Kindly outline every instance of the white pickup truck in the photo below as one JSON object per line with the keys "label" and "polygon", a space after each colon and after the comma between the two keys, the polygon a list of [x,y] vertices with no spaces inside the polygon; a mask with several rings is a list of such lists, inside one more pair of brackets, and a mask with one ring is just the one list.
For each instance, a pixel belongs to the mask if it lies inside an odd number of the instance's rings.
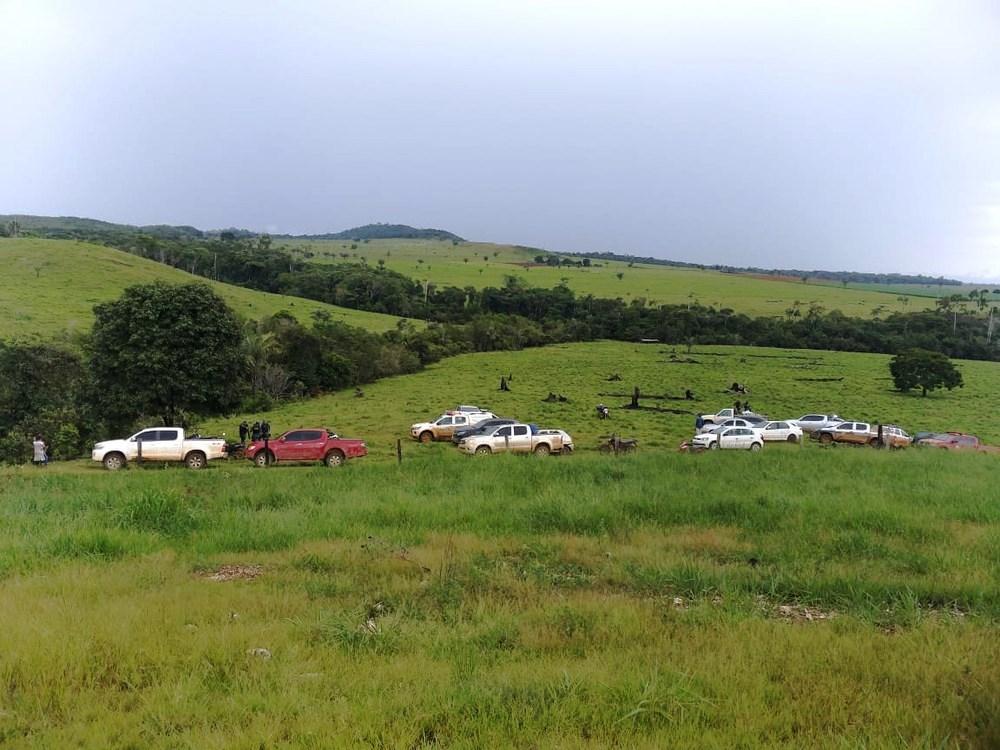
{"label": "white pickup truck", "polygon": [[[447,412],[434,421],[417,423],[413,424],[410,431],[411,437],[423,443],[429,443],[436,440],[441,441],[449,441],[456,430],[472,427],[480,422],[497,417],[491,412],[481,410],[465,412],[456,410]],[[459,407],[463,408],[476,408],[474,407]]]}
{"label": "white pickup truck", "polygon": [[572,452],[574,446],[571,436],[564,431],[554,429],[538,430],[527,424],[516,423],[498,427],[494,430],[481,434],[473,434],[461,440],[458,445],[458,449],[468,454],[482,455],[509,451],[513,453],[533,453],[537,455],[545,455]]}
{"label": "white pickup truck", "polygon": [[140,445],[142,461],[169,462],[184,462],[189,469],[200,469],[205,467],[209,461],[225,458],[227,454],[226,441],[222,439],[209,438],[205,439],[196,438],[188,439],[182,429],[174,427],[157,427],[145,429],[128,438],[105,441],[95,444],[92,453],[92,460],[103,463],[106,469],[114,471],[125,467],[127,462],[140,459]]}

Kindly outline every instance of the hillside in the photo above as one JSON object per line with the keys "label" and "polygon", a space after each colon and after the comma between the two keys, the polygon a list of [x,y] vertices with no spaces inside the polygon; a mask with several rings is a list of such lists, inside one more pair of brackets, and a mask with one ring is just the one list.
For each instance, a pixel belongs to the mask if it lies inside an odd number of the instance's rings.
{"label": "hillside", "polygon": [[48,338],[66,331],[71,332],[87,329],[92,321],[92,306],[116,298],[127,286],[159,280],[176,283],[196,281],[210,284],[243,318],[261,318],[285,309],[307,322],[314,310],[325,310],[336,320],[375,331],[391,330],[398,323],[396,317],[346,309],[304,299],[271,294],[206,280],[167,266],[107,247],[66,240],[0,238],[0,267],[3,271],[0,287],[0,337],[29,337]]}
{"label": "hillside", "polygon": [[432,240],[463,241],[461,237],[445,230],[426,228],[416,228],[408,225],[379,223],[365,225],[338,232],[296,236],[284,235],[282,237],[293,239],[318,240],[360,240],[383,239],[419,239]]}
{"label": "hillside", "polygon": [[12,214],[0,216],[0,226],[5,227],[10,221],[16,221],[20,232],[32,234],[36,233],[51,238],[87,238],[105,235],[133,234],[139,232],[163,238],[175,239],[201,237],[204,233],[195,227],[187,226],[160,225],[135,226],[79,217],[62,216],[58,217],[49,216]]}
{"label": "hillside", "polygon": [[[899,394],[891,389],[886,355],[738,347],[698,347],[692,352],[655,345],[602,342],[555,346],[523,351],[461,355],[431,366],[419,373],[391,378],[364,387],[364,399],[349,391],[286,405],[267,415],[275,431],[301,426],[330,426],[342,434],[366,438],[375,454],[389,458],[396,438],[402,437],[410,455],[427,451],[408,438],[410,424],[432,418],[460,403],[478,404],[501,414],[571,431],[581,450],[596,447],[598,436],[613,432],[639,438],[643,451],[672,451],[693,432],[694,414],[732,406],[736,397],[724,390],[734,381],[749,385],[752,407],[775,418],[796,418],[805,413],[834,411],[845,418],[896,423],[909,430],[958,430],[976,432],[986,440],[1000,444],[1000,429],[994,416],[1000,409],[1000,363],[960,362],[966,383],[961,391],[936,393],[927,398]],[[643,400],[641,405],[676,410],[681,413],[622,410],[634,385],[647,394],[680,397],[690,387],[698,400]],[[243,416],[252,419],[260,415],[241,415],[229,420],[215,420],[208,425],[214,431],[232,431]],[[596,420],[594,406],[602,402],[611,407],[613,416],[607,421]],[[497,392],[500,376],[513,375],[510,392]],[[544,403],[549,391],[566,396],[569,402]],[[617,373],[621,381],[606,380]]]}
{"label": "hillside", "polygon": [[580,294],[631,300],[643,298],[654,304],[686,304],[694,301],[753,315],[783,315],[798,302],[803,314],[813,302],[828,310],[839,310],[851,316],[869,317],[877,307],[881,313],[933,308],[933,300],[921,297],[901,301],[898,294],[874,289],[853,289],[823,284],[648,264],[630,264],[620,261],[594,260],[589,267],[536,265],[536,256],[549,254],[539,249],[479,242],[450,242],[430,240],[373,240],[360,242],[323,240],[279,239],[275,243],[295,251],[307,261],[333,263],[364,259],[370,264],[384,263],[390,269],[438,286],[502,286],[510,275],[516,277],[525,286],[550,288],[563,282]]}

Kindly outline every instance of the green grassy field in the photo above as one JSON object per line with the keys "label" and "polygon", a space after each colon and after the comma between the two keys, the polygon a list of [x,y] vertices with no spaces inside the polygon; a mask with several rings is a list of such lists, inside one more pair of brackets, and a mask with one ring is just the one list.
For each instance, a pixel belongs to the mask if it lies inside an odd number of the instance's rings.
{"label": "green grassy field", "polygon": [[[598,436],[614,432],[639,438],[643,447],[670,451],[693,433],[694,414],[733,406],[736,396],[724,391],[733,381],[749,385],[752,408],[776,418],[796,418],[808,412],[835,412],[846,418],[899,424],[908,430],[958,430],[974,432],[989,442],[1000,443],[1000,363],[958,362],[967,385],[961,389],[931,393],[927,398],[892,391],[887,355],[734,347],[696,347],[690,354],[683,348],[615,342],[558,345],[521,351],[463,355],[440,362],[417,374],[388,379],[364,387],[364,398],[356,398],[350,390],[307,401],[289,403],[266,415],[276,432],[298,426],[329,426],[342,434],[365,438],[376,456],[388,457],[398,436],[407,441],[410,424],[435,418],[443,411],[468,402],[492,409],[496,413],[570,431],[580,448],[596,447]],[[680,412],[634,411],[618,408],[628,403],[633,386],[648,394],[675,396],[675,400],[644,400],[641,404]],[[241,418],[255,419],[261,416],[249,414],[207,423],[209,430],[232,433]],[[610,421],[597,420],[594,406],[602,401],[613,409]],[[500,376],[513,375],[510,392],[498,392]],[[565,403],[543,403],[550,391],[568,397]],[[678,400],[689,387],[695,393],[696,401]],[[606,380],[617,373],[620,383]],[[425,449],[415,445],[409,451]]]}
{"label": "green grassy field", "polygon": [[987,455],[813,450],[690,456],[659,452],[622,458],[583,455],[547,460],[500,456],[487,461],[428,451],[403,463],[359,462],[335,471],[319,468],[136,469],[117,474],[60,467],[0,469],[0,742],[5,748],[512,747],[996,747],[1000,740],[1000,555],[1000,508],[995,501],[996,459]]}
{"label": "green grassy field", "polygon": [[743,275],[641,264],[629,267],[627,263],[615,261],[595,261],[600,267],[582,268],[527,266],[540,251],[499,244],[466,242],[455,245],[448,241],[402,239],[353,243],[345,241],[285,241],[285,247],[312,253],[307,259],[316,262],[356,262],[363,257],[372,266],[382,259],[387,267],[421,281],[443,286],[503,286],[506,276],[518,276],[526,286],[549,288],[565,281],[574,291],[599,297],[631,299],[643,298],[658,304],[686,304],[696,301],[702,304],[729,308],[752,315],[782,315],[798,300],[805,311],[813,301],[827,310],[838,309],[849,315],[868,317],[877,306],[884,306],[886,311],[914,310],[932,306],[932,301],[912,298],[907,305],[897,299],[898,294],[872,289],[863,290],[794,281],[773,280]]}
{"label": "green grassy field", "polygon": [[[940,298],[959,294],[967,297],[970,292],[978,292],[984,288],[990,291],[987,299],[994,303],[1000,299],[1000,294],[995,293],[1000,287],[1000,283],[995,282],[991,283],[954,285],[904,284],[883,285],[873,284],[849,283],[847,288],[868,291],[882,291],[899,296]],[[824,282],[817,281],[814,283],[819,284]]]}
{"label": "green grassy field", "polygon": [[[922,398],[892,392],[884,356],[732,347],[681,348],[602,342],[456,357],[418,373],[366,385],[362,399],[347,392],[285,406],[267,415],[275,430],[320,423],[368,440],[373,454],[339,469],[221,462],[201,472],[149,466],[111,474],[86,462],[0,469],[0,746],[13,748],[506,747],[534,748],[873,747],[992,748],[1000,744],[1000,523],[996,455],[777,445],[758,453],[678,454],[675,445],[692,431],[693,414],[623,410],[627,397],[600,396],[639,385],[646,393],[679,395],[690,386],[698,401],[648,400],[645,404],[692,412],[730,406],[729,382],[746,382],[753,405],[778,417],[834,408],[847,417],[901,422],[908,429],[966,429],[999,443],[1000,364],[961,361],[966,388]],[[571,430],[580,448],[573,456],[470,458],[445,445],[405,444],[402,465],[393,460],[393,442],[414,422],[461,402],[489,405],[496,411]],[[611,429],[641,438],[639,454],[615,458],[586,450]],[[207,431],[234,430],[239,416],[202,425]],[[613,407],[609,423],[591,416],[598,400]],[[514,375],[509,394],[496,391],[500,375]],[[549,390],[568,396],[567,403],[543,403]]]}
{"label": "green grassy field", "polygon": [[286,309],[307,323],[314,310],[327,310],[335,320],[376,331],[391,330],[397,323],[396,317],[352,310],[294,297],[270,294],[206,280],[176,269],[111,248],[65,240],[23,239],[0,239],[0,266],[4,270],[0,288],[0,337],[50,338],[61,333],[85,330],[91,326],[93,305],[117,298],[127,286],[159,280],[175,283],[198,281],[209,284],[245,319],[258,319]]}

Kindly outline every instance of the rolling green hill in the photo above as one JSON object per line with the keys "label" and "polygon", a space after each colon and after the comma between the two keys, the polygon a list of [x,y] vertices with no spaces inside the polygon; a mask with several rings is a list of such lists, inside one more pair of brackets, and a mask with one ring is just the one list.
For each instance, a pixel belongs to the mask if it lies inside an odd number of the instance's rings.
{"label": "rolling green hill", "polygon": [[271,294],[206,280],[183,271],[107,247],[66,240],[0,238],[0,338],[11,337],[48,338],[65,331],[71,332],[88,329],[92,320],[92,309],[95,304],[116,298],[127,286],[159,280],[177,283],[197,281],[210,284],[243,318],[257,319],[286,309],[305,322],[315,310],[325,310],[336,320],[375,331],[391,330],[398,321],[396,317],[347,309],[299,298]]}
{"label": "rolling green hill", "polygon": [[[752,408],[776,418],[796,418],[807,412],[836,412],[845,418],[896,423],[913,432],[955,430],[977,432],[985,440],[1000,444],[1000,429],[994,416],[1000,411],[1000,363],[961,361],[966,387],[925,397],[896,393],[889,378],[887,355],[737,347],[699,347],[691,353],[657,345],[603,342],[555,346],[521,351],[462,355],[440,362],[419,373],[382,380],[364,387],[364,398],[356,398],[352,390],[286,405],[267,415],[276,433],[297,426],[329,426],[342,434],[365,438],[376,456],[390,457],[397,436],[409,443],[409,425],[432,418],[460,403],[480,405],[500,414],[570,431],[580,449],[596,447],[598,436],[613,432],[638,438],[644,450],[671,451],[692,434],[695,412],[712,413],[732,405],[736,397],[724,391],[733,381],[749,385]],[[642,405],[672,409],[682,413],[623,410],[634,385],[647,394],[680,397],[690,387],[697,401],[644,399]],[[210,429],[232,433],[240,418],[212,421]],[[597,421],[594,406],[601,401],[613,409],[610,421]],[[513,375],[510,392],[497,392],[500,375]],[[544,403],[549,391],[566,396],[569,402]],[[406,448],[408,453],[427,450],[415,444]],[[617,373],[622,381],[606,380]]]}
{"label": "rolling green hill", "polygon": [[490,243],[397,239],[365,242],[283,239],[276,243],[298,251],[299,256],[314,262],[357,262],[362,258],[371,265],[383,262],[390,269],[437,286],[503,286],[508,276],[516,276],[524,286],[549,288],[564,282],[577,293],[629,300],[643,299],[656,304],[686,304],[694,301],[752,315],[782,315],[798,301],[803,313],[812,302],[827,310],[839,310],[851,316],[869,317],[874,309],[882,307],[882,312],[916,310],[933,306],[933,300],[914,297],[904,303],[895,292],[872,289],[846,289],[838,286],[668,266],[595,260],[589,268],[541,266],[534,263],[535,256],[548,253],[538,249]]}

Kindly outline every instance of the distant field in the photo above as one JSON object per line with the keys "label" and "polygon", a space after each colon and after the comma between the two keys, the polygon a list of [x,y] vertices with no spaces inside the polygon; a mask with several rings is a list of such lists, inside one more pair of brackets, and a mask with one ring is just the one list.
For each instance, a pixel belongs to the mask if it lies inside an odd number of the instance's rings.
{"label": "distant field", "polygon": [[[897,423],[909,430],[964,430],[978,433],[986,440],[1000,444],[1000,363],[959,361],[967,385],[961,390],[937,392],[925,398],[892,391],[887,355],[736,347],[696,347],[689,355],[684,348],[614,342],[599,342],[453,357],[416,374],[387,379],[364,387],[364,398],[355,398],[353,390],[286,405],[268,415],[275,430],[312,425],[330,426],[342,434],[366,438],[377,455],[390,456],[395,437],[403,437],[409,452],[427,449],[408,442],[409,424],[431,418],[460,403],[480,404],[501,414],[571,431],[581,449],[595,447],[598,435],[614,432],[639,438],[644,449],[671,451],[693,432],[694,414],[732,406],[735,396],[723,390],[735,381],[749,385],[751,406],[776,418],[796,418],[807,412],[835,412],[846,418]],[[680,396],[690,387],[698,400],[646,400],[642,404],[678,410],[680,414],[621,409],[635,385],[646,394]],[[210,421],[210,430],[233,432],[240,418]],[[601,401],[613,408],[610,421],[596,420],[594,406]],[[500,376],[513,374],[510,393],[497,391]],[[542,403],[550,391],[568,397],[568,403]],[[621,382],[606,381],[613,373],[621,376]]]}
{"label": "distant field", "polygon": [[167,266],[114,249],[66,240],[22,239],[0,239],[0,337],[23,337],[48,338],[61,333],[89,329],[93,318],[92,309],[95,304],[117,298],[123,289],[131,285],[159,280],[175,283],[197,281],[210,284],[243,318],[256,319],[287,309],[302,321],[309,321],[313,310],[326,310],[334,319],[376,331],[392,330],[397,321],[395,317],[346,309],[299,298],[270,294],[210,281]]}
{"label": "distant field", "polygon": [[[978,292],[983,289],[989,290],[988,299],[994,302],[1000,300],[1000,283],[995,283],[952,285],[903,284],[888,285],[848,283],[847,288],[868,291],[879,291],[899,296],[940,298],[959,294],[967,297],[970,292]],[[825,282],[819,280],[810,283],[833,285],[833,282]]]}
{"label": "distant field", "polygon": [[539,251],[489,243],[464,242],[457,245],[444,241],[422,240],[373,240],[367,243],[342,241],[286,241],[283,246],[307,250],[314,262],[356,262],[363,257],[372,265],[383,259],[387,267],[421,281],[443,286],[501,286],[509,275],[518,276],[526,286],[552,287],[564,281],[576,292],[601,297],[632,299],[643,298],[658,304],[686,304],[696,301],[702,304],[729,308],[752,315],[781,315],[798,300],[805,310],[813,301],[827,310],[838,309],[849,315],[868,317],[876,307],[883,306],[887,311],[920,309],[933,303],[915,299],[906,304],[896,299],[897,295],[874,290],[859,290],[794,281],[770,280],[742,275],[640,264],[630,267],[626,263],[613,261],[592,261],[600,267],[584,268],[554,268],[530,265]]}

